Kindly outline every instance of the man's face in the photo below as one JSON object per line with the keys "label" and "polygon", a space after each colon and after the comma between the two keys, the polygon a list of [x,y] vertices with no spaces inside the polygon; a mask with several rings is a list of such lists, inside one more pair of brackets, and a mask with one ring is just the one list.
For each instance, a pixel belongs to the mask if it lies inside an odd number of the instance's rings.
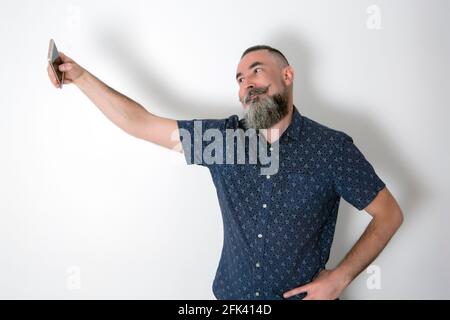
{"label": "man's face", "polygon": [[269,128],[283,118],[288,112],[288,89],[286,85],[283,81],[283,67],[276,57],[266,50],[258,50],[246,54],[240,61],[237,69],[236,78],[239,88],[239,97],[244,109],[244,118],[249,128],[262,129]]}

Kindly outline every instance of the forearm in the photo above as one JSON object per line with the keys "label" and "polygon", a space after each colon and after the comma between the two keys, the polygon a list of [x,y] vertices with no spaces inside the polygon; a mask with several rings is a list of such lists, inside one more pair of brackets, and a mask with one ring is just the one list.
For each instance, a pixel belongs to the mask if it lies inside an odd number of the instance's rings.
{"label": "forearm", "polygon": [[333,271],[341,279],[344,286],[345,287],[374,261],[387,244],[401,224],[401,219],[397,218],[397,215],[393,214],[390,219],[373,218],[360,238],[341,262]]}
{"label": "forearm", "polygon": [[133,134],[133,129],[138,121],[149,114],[147,110],[131,99],[111,88],[86,70],[82,74],[74,83],[99,109],[106,117],[123,130],[128,133]]}

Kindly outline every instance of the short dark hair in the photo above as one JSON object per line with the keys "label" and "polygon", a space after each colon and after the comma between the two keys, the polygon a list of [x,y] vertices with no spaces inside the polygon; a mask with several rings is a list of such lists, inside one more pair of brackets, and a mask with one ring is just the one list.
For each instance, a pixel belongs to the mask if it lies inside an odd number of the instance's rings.
{"label": "short dark hair", "polygon": [[281,51],[278,50],[270,46],[266,45],[256,45],[246,49],[243,53],[241,57],[241,59],[247,54],[254,51],[261,50],[267,50],[271,53],[279,58],[285,63],[289,66],[289,62],[288,61]]}

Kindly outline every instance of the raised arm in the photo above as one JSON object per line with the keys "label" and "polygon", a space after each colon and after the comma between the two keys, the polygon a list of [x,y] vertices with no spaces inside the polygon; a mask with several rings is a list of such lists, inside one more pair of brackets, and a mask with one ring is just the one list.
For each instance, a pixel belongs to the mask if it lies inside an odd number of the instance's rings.
{"label": "raised arm", "polygon": [[[148,111],[138,103],[110,87],[104,83],[78,64],[71,58],[60,52],[61,57],[64,63],[59,66],[60,70],[65,72],[65,77],[64,84],[68,84],[73,83],[94,103],[107,118],[124,131],[133,136],[176,151],[182,152],[176,120],[157,116]],[[58,88],[57,81],[50,65],[47,66],[49,77],[54,86]]]}

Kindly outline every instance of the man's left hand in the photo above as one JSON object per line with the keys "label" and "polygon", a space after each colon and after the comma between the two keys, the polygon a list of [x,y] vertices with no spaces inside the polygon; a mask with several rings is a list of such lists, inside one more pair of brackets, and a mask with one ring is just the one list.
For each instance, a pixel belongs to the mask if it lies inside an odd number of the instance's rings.
{"label": "man's left hand", "polygon": [[287,298],[300,293],[304,293],[308,294],[302,300],[336,300],[345,288],[347,286],[341,276],[337,274],[334,270],[329,270],[323,269],[319,274],[313,281],[307,284],[290,290],[284,293],[282,297]]}

